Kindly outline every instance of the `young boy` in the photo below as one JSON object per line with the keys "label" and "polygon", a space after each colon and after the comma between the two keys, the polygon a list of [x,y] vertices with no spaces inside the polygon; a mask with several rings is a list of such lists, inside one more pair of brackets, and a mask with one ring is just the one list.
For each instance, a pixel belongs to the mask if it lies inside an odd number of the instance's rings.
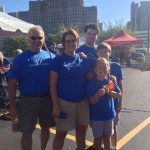
{"label": "young boy", "polygon": [[[115,115],[114,124],[114,133],[111,137],[111,142],[112,150],[117,150],[117,127],[119,120],[119,112],[121,111],[122,105],[122,97],[114,101],[115,105],[116,117]],[[109,61],[110,67],[110,75],[112,75],[116,77],[117,83],[122,93],[123,93],[123,78],[124,80],[123,71],[121,65],[115,62],[113,62]],[[106,58],[108,61],[111,54],[111,46],[109,44],[105,43],[102,43],[98,45],[97,50],[97,56],[100,57]]]}
{"label": "young boy", "polygon": [[[111,148],[110,137],[113,133],[113,119],[115,116],[116,115],[114,107],[114,102],[113,98],[119,98],[121,97],[121,93],[119,88],[116,83],[113,83],[110,79],[110,75],[109,70],[110,72],[110,66],[108,60],[107,60],[104,58],[98,58],[96,61],[95,67],[94,70],[94,77],[90,80],[88,81],[87,90],[87,96],[89,97],[90,105],[90,112],[91,126],[93,131],[94,139],[94,145],[96,150],[101,150],[101,143],[103,139],[105,150],[110,150]],[[110,84],[111,82],[111,86]]]}

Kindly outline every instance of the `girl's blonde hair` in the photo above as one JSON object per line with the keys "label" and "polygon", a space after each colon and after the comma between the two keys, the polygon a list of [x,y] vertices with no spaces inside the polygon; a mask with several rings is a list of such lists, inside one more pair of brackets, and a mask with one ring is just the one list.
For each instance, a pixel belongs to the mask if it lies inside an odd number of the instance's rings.
{"label": "girl's blonde hair", "polygon": [[95,65],[95,69],[97,66],[97,65],[101,63],[102,64],[106,65],[109,69],[108,70],[108,75],[107,73],[108,77],[108,80],[110,80],[110,66],[109,62],[106,58],[100,57],[98,58],[97,59]]}
{"label": "girl's blonde hair", "polygon": [[96,68],[97,64],[102,63],[103,64],[107,64],[105,65],[110,67],[109,62],[106,58],[100,57],[98,58],[97,59],[95,65]]}

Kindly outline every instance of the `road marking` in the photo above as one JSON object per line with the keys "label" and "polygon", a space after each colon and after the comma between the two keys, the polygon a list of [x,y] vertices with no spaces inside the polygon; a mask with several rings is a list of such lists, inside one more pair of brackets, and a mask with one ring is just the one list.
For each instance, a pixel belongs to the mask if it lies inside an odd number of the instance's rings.
{"label": "road marking", "polygon": [[145,120],[131,131],[127,134],[120,140],[119,139],[117,146],[118,144],[117,148],[120,149],[128,142],[137,134],[149,124],[150,124],[150,117],[149,117]]}
{"label": "road marking", "polygon": [[[117,146],[118,144],[117,149],[120,149],[128,142],[137,134],[149,124],[150,124],[150,117],[149,117],[145,120],[131,131],[127,134],[121,139],[118,141]],[[66,138],[75,142],[76,140],[75,141],[75,136],[73,136],[69,134],[67,134]],[[86,144],[87,146],[91,146],[93,143],[93,142],[86,140]],[[54,129],[50,129],[50,131],[52,134],[56,134],[56,130]],[[37,124],[36,127],[36,128],[41,129],[40,127],[41,126]]]}
{"label": "road marking", "polygon": [[[73,136],[69,134],[67,134],[66,138],[70,140],[75,142],[76,141],[75,136]],[[86,140],[86,144],[87,146],[91,146],[93,143],[93,142]],[[56,130],[54,129],[50,129],[50,131],[52,134],[56,134]],[[40,124],[39,126],[37,123],[36,128],[41,129]]]}

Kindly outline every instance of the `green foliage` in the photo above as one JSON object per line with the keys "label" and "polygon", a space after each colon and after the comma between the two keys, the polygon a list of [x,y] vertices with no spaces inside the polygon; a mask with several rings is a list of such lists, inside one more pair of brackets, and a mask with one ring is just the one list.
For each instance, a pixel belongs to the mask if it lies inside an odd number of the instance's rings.
{"label": "green foliage", "polygon": [[14,38],[10,38],[4,39],[3,50],[4,50],[4,54],[7,56],[12,56],[12,51],[17,49],[21,49],[24,50],[28,48],[29,46],[29,44],[27,38],[23,36],[21,36]]}
{"label": "green foliage", "polygon": [[129,33],[129,34],[133,35],[133,34],[130,28],[124,25],[123,20],[119,20],[121,21],[116,21],[116,24],[115,25],[110,22],[107,24],[104,23],[104,26],[105,30],[101,31],[100,35],[97,41],[97,43],[99,43],[103,41],[112,37],[122,29]]}
{"label": "green foliage", "polygon": [[62,34],[69,29],[73,29],[78,32],[79,32],[79,27],[76,25],[71,25],[67,27],[66,28],[63,24],[59,26],[57,32],[57,34],[63,35]]}
{"label": "green foliage", "polygon": [[63,33],[69,29],[73,29],[77,31],[79,34],[78,30],[79,32],[79,27],[77,26],[71,26],[73,25],[66,27],[62,24],[58,27],[57,32],[55,35],[48,34],[48,40],[45,42],[49,44],[51,42],[55,42],[57,44],[61,43],[61,37]]}
{"label": "green foliage", "polygon": [[61,39],[60,35],[57,34],[55,35],[48,34],[48,40],[46,42],[47,46],[49,46],[51,42],[55,42],[56,44],[60,43]]}

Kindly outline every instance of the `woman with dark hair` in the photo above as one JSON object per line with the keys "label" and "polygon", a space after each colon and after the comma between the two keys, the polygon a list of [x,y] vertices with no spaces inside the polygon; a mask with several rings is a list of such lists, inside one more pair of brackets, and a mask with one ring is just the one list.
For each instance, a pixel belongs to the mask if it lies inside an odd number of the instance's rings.
{"label": "woman with dark hair", "polygon": [[53,60],[50,79],[50,88],[53,104],[53,114],[56,120],[56,135],[54,139],[53,148],[53,150],[62,150],[64,143],[65,138],[68,132],[68,131],[73,130],[75,129],[76,133],[76,137],[77,147],[78,150],[84,150],[85,148],[85,139],[87,126],[89,123],[89,109],[88,102],[86,98],[86,74],[90,74],[90,70],[86,65],[85,61],[76,53],[75,53],[78,46],[79,40],[78,34],[75,30],[71,29],[70,29],[62,34],[62,44],[64,48],[64,50],[63,54],[58,56]]}

